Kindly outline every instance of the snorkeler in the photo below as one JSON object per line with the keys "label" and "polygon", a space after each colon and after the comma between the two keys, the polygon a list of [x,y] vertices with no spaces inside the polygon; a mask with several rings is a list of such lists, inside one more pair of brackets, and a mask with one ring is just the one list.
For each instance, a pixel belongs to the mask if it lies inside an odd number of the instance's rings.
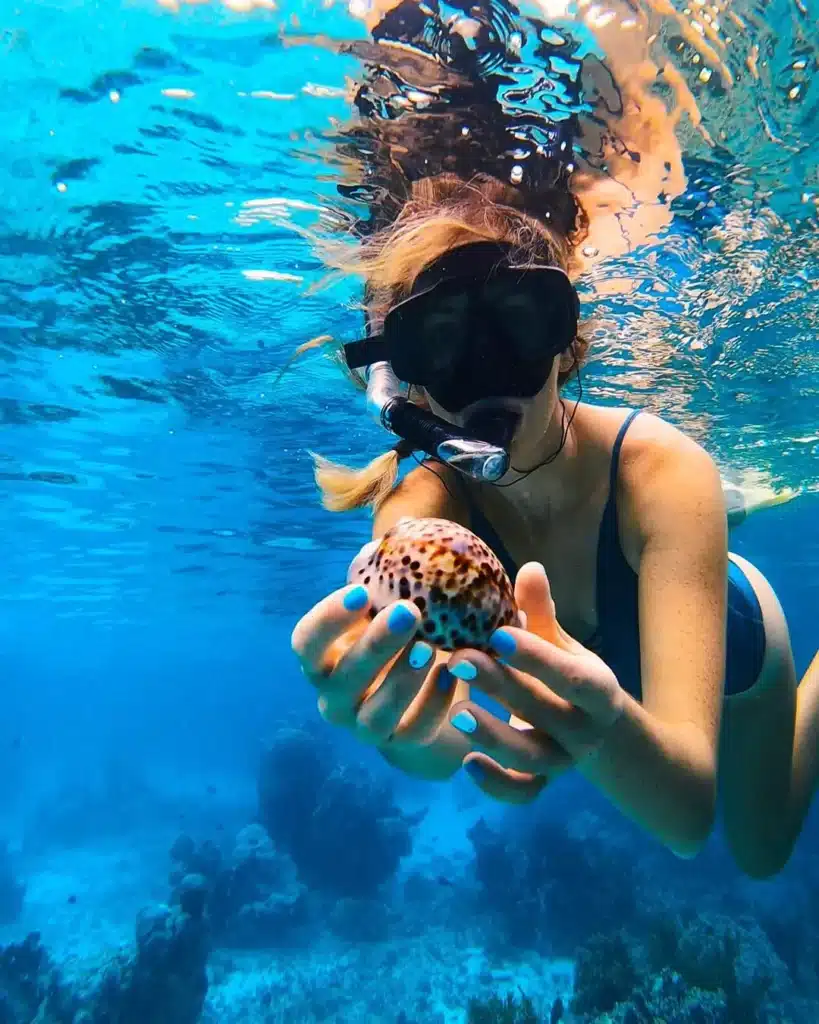
{"label": "snorkeler", "polygon": [[[369,146],[370,220],[354,253],[337,264],[364,277],[368,337],[344,346],[348,367],[366,382],[370,404],[399,441],[360,472],[317,460],[317,478],[328,509],[373,506],[374,536],[379,538],[402,517],[438,517],[461,523],[482,537],[510,571],[527,628],[500,628],[491,639],[496,657],[473,649],[447,653],[413,639],[422,614],[411,600],[398,601],[370,619],[366,587],[347,586],[322,599],[296,624],[291,643],[318,695],[322,715],[375,746],[391,764],[420,777],[446,779],[463,765],[484,792],[503,801],[527,802],[564,770],[577,769],[626,814],[681,857],[695,856],[714,826],[719,788],[727,842],[740,869],[755,878],[769,877],[785,865],[800,832],[819,774],[819,655],[798,686],[787,624],[773,588],[753,565],[729,552],[726,498],[716,465],[703,449],[675,427],[648,412],[595,406],[566,396],[563,387],[581,371],[588,347],[579,326],[580,306],[573,282],[589,221],[581,198],[572,188],[571,148],[581,122],[563,78],[564,118],[551,119],[551,135],[488,102],[479,122],[454,71],[407,120],[388,108],[410,81],[413,44],[430,33],[406,0],[373,27],[375,41],[412,35],[394,50],[402,69],[376,59],[357,97]],[[457,136],[458,120],[435,105],[446,91],[458,95],[474,129]],[[480,150],[500,142],[510,123],[517,143],[473,171]],[[436,25],[451,60],[438,60],[436,73],[457,70],[458,38]],[[511,715],[504,722],[469,698],[472,686],[498,701]],[[424,113],[433,119],[439,150],[418,149]],[[501,28],[491,21],[460,33],[466,64],[476,34]],[[418,452],[426,457],[396,485],[399,460]],[[573,82],[571,64],[565,51],[561,69]]]}

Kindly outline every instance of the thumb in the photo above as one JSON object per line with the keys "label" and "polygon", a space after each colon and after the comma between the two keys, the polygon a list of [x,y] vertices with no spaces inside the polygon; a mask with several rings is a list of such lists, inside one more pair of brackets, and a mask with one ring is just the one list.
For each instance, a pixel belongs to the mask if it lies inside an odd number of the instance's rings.
{"label": "thumb", "polygon": [[560,628],[557,622],[555,608],[547,576],[543,565],[538,562],[528,562],[520,568],[514,586],[515,598],[519,609],[525,617],[525,628],[543,639],[562,646]]}

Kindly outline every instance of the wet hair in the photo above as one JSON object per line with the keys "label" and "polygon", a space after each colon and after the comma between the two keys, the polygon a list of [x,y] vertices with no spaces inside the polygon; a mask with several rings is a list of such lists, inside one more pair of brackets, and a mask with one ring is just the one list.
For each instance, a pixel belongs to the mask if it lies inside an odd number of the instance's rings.
{"label": "wet hair", "polygon": [[[528,211],[521,191],[487,174],[478,174],[467,180],[454,174],[446,173],[412,181],[407,198],[392,220],[354,243],[322,240],[318,246],[328,266],[345,273],[357,274],[364,278],[366,311],[371,329],[377,331],[391,306],[408,295],[416,278],[425,267],[454,247],[473,242],[491,240],[511,243],[516,265],[557,265],[571,274],[574,269],[574,254],[580,231],[575,223],[571,232],[555,229],[541,207],[538,217]],[[413,454],[411,447],[401,441],[360,469],[352,469],[314,454],[315,477],[325,509],[343,511],[369,506],[376,511],[395,487],[401,459]],[[572,372],[562,372],[557,380],[561,387],[582,364],[589,344],[579,334],[569,347],[573,356]]]}

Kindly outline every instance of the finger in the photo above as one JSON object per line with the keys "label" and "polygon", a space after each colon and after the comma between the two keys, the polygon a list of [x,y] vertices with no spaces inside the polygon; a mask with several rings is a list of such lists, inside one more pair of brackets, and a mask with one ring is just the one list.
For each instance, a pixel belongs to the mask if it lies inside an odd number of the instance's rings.
{"label": "finger", "polygon": [[[532,675],[512,668],[479,651],[462,651],[453,657],[449,667],[454,674],[462,678],[468,675],[472,686],[496,700],[515,716],[551,737],[563,748],[577,758],[588,752],[589,745],[597,742],[599,726],[589,713],[558,695]],[[470,665],[471,671],[466,673],[464,664]]]}
{"label": "finger", "polygon": [[346,707],[353,704],[357,707],[369,687],[381,676],[381,682],[389,665],[416,634],[421,618],[421,613],[415,605],[407,601],[400,601],[388,606],[380,611],[361,635],[339,659],[324,685],[324,695],[331,710],[333,706]]}
{"label": "finger", "polygon": [[565,721],[567,727],[579,714],[585,719],[585,713],[581,712],[534,677],[516,670],[483,652],[465,649],[458,652],[450,659],[449,668],[456,677],[467,681],[473,686],[499,702],[511,713],[547,732],[553,733],[556,725]]}
{"label": "finger", "polygon": [[482,791],[492,798],[511,804],[525,804],[533,801],[547,784],[547,777],[517,772],[504,768],[482,753],[471,753],[464,761],[464,768],[470,777]]}
{"label": "finger", "polygon": [[436,654],[434,648],[421,639],[405,648],[381,682],[362,703],[356,716],[357,730],[361,737],[375,743],[381,743],[395,735],[400,730],[402,740],[414,737],[420,738],[428,731],[436,730],[445,718],[449,703],[447,690],[451,691],[455,680],[446,670],[443,660],[436,666]]}
{"label": "finger", "polygon": [[297,623],[291,635],[291,648],[299,659],[304,673],[315,682],[329,671],[328,656],[331,645],[356,623],[365,619],[369,604],[369,598],[365,587],[354,584],[335,591],[317,603]]}
{"label": "finger", "polygon": [[568,651],[528,631],[509,626],[495,631],[490,640],[491,646],[507,665],[538,680],[565,700],[593,716],[607,713],[612,707],[613,692],[620,688],[612,671],[598,658],[590,652],[579,654]]}
{"label": "finger", "polygon": [[517,575],[514,586],[516,603],[525,616],[524,628],[545,639],[555,642],[560,642],[560,629],[557,622],[555,607],[546,573],[542,564],[537,562],[528,562],[521,567]]}
{"label": "finger", "polygon": [[453,701],[468,698],[468,687],[454,677],[448,670],[444,656],[439,656],[439,660],[429,674],[419,696],[400,723],[395,732],[396,739],[413,743],[421,743],[430,741],[439,733],[441,726],[447,723],[449,711]]}
{"label": "finger", "polygon": [[453,727],[468,735],[472,749],[486,754],[505,768],[525,773],[553,776],[571,765],[573,759],[553,738],[535,729],[520,729],[502,721],[473,702],[459,702],[452,707],[450,722]]}

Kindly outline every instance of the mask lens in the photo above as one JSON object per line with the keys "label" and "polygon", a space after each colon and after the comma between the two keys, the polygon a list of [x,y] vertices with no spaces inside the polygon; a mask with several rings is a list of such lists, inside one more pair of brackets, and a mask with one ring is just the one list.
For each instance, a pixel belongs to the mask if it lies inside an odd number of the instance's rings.
{"label": "mask lens", "polygon": [[388,342],[392,354],[391,363],[400,378],[423,387],[441,376],[449,374],[459,363],[467,346],[469,320],[470,292],[459,283],[448,282],[430,292],[412,299],[395,308],[390,316]]}
{"label": "mask lens", "polygon": [[507,344],[511,345],[518,359],[527,363],[542,361],[546,357],[553,357],[566,349],[573,340],[576,326],[573,308],[573,297],[569,282],[557,274],[530,273],[518,274],[509,271],[487,282],[483,290],[483,300],[502,328]]}
{"label": "mask lens", "polygon": [[384,330],[394,370],[402,380],[422,386],[428,386],[464,368],[465,361],[485,359],[487,339],[504,349],[513,361],[523,364],[541,366],[568,347],[577,329],[573,290],[568,278],[558,271],[522,271],[509,269],[500,271],[483,281],[461,278],[447,280],[395,307],[385,320]]}

